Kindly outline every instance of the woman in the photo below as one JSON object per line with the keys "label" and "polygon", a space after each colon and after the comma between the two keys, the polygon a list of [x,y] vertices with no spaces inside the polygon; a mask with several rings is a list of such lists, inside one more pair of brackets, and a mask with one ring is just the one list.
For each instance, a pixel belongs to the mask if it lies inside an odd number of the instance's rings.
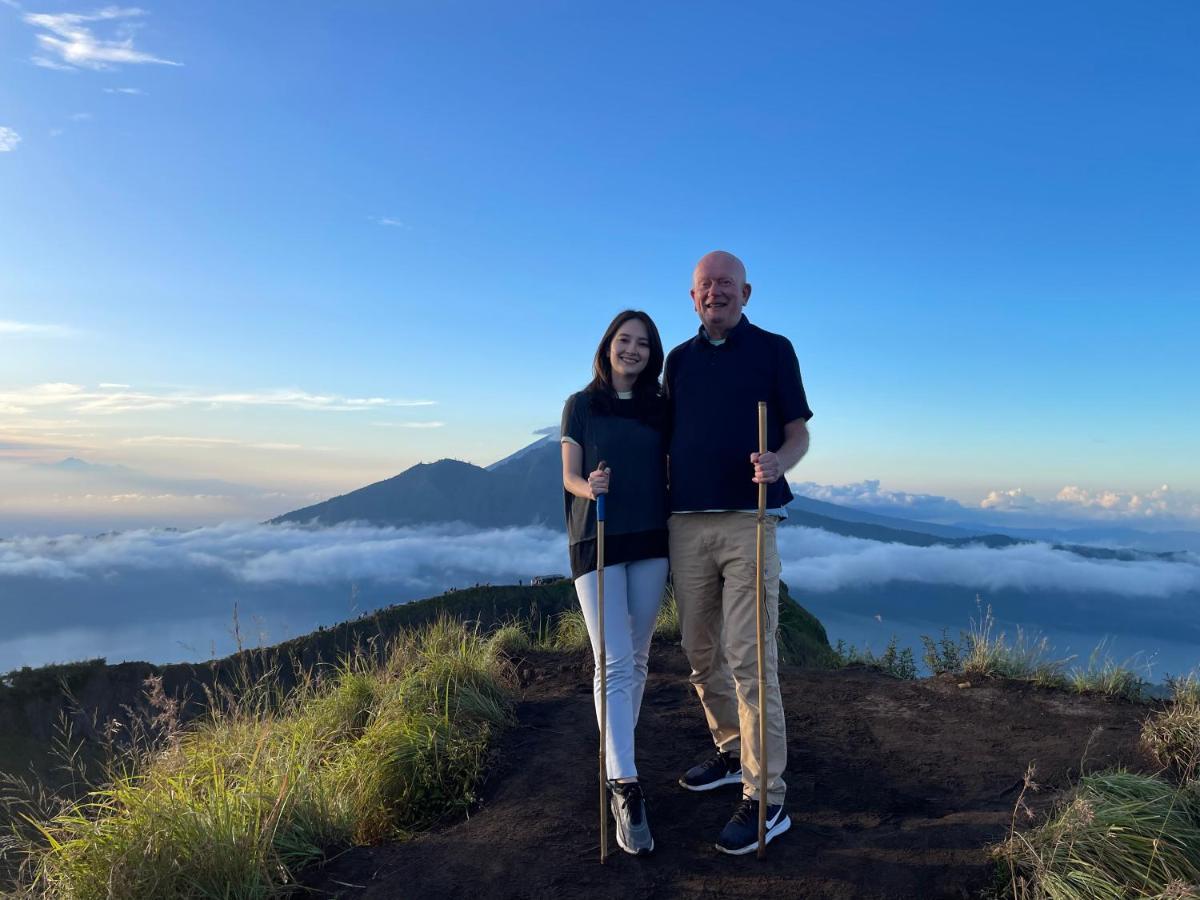
{"label": "woman", "polygon": [[[561,431],[564,488],[572,572],[595,655],[599,655],[595,498],[608,493],[605,528],[605,619],[607,706],[607,774],[619,845],[630,854],[647,854],[654,849],[634,758],[634,732],[646,680],[649,649],[668,571],[666,517],[666,407],[659,380],[665,358],[657,329],[646,312],[627,310],[618,314],[605,331],[594,358],[592,383],[566,400]],[[594,691],[599,720],[600,681],[598,664]]]}

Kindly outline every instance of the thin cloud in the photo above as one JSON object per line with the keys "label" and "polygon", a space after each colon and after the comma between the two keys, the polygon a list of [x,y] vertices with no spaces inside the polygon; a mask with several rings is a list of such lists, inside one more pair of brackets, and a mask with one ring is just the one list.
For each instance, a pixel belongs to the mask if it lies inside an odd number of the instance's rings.
{"label": "thin cloud", "polygon": [[0,320],[0,337],[8,335],[23,335],[53,337],[71,337],[77,334],[77,330],[58,325],[13,321],[11,320]]}
{"label": "thin cloud", "polygon": [[87,112],[79,112],[71,115],[69,120],[76,122],[82,122],[94,119],[94,114]]}
{"label": "thin cloud", "polygon": [[434,429],[444,427],[445,423],[441,421],[419,421],[415,422],[373,422],[374,425],[380,427],[400,428],[423,429]]}
{"label": "thin cloud", "polygon": [[314,411],[349,412],[387,408],[423,407],[437,405],[433,400],[412,400],[378,397],[349,397],[331,394],[315,394],[296,389],[282,389],[235,393],[211,393],[184,391],[158,393],[113,387],[94,389],[68,383],[49,383],[18,391],[0,392],[0,403],[22,410],[60,407],[76,413],[97,414],[155,411],[194,407],[208,408],[235,407],[280,407]]}
{"label": "thin cloud", "polygon": [[127,87],[123,87],[111,88],[107,87],[103,89],[103,92],[111,94],[136,95],[138,96],[145,95],[145,91],[139,88]]}
{"label": "thin cloud", "polygon": [[124,439],[122,443],[132,445],[156,445],[200,447],[233,446],[267,450],[300,450],[305,448],[301,445],[292,443],[268,442],[248,442],[236,439],[194,436],[170,435],[148,435]]}
{"label": "thin cloud", "polygon": [[16,149],[17,145],[21,142],[22,138],[14,129],[8,127],[0,126],[0,152],[10,152]]}
{"label": "thin cloud", "polygon": [[[40,30],[36,37],[38,45],[46,55],[35,56],[33,60],[36,65],[54,69],[83,69],[104,70],[127,64],[153,64],[179,66],[183,64],[134,48],[132,21],[147,15],[143,9],[108,6],[91,13],[27,13],[22,17],[25,22]],[[114,40],[96,36],[93,26],[98,23],[115,27],[116,33]]]}
{"label": "thin cloud", "polygon": [[381,226],[398,228],[407,230],[411,230],[411,226],[403,221],[392,217],[378,216],[372,216],[370,220]]}

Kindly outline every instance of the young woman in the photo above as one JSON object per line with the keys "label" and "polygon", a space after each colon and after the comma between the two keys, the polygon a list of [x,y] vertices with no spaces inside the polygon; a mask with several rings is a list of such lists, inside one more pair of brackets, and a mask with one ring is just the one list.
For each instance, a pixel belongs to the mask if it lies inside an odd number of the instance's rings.
{"label": "young woman", "polygon": [[[630,854],[647,854],[654,849],[634,757],[634,733],[646,680],[649,649],[667,575],[666,408],[659,381],[665,356],[657,330],[647,313],[628,309],[615,317],[602,337],[594,359],[592,383],[566,400],[562,422],[563,479],[572,572],[594,651],[599,656],[595,498],[607,493],[605,530],[605,617],[607,704],[607,770],[619,845]],[[595,698],[599,721],[600,682],[597,664]]]}

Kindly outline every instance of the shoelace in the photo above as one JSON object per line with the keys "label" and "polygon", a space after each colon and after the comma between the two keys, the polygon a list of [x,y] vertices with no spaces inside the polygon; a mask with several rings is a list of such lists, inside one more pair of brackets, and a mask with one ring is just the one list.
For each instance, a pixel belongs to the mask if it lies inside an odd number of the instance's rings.
{"label": "shoelace", "polygon": [[636,826],[641,823],[644,798],[640,785],[635,783],[629,785],[617,784],[615,792],[628,815],[632,825]]}
{"label": "shoelace", "polygon": [[758,810],[758,805],[756,801],[748,798],[743,798],[730,819],[740,824],[748,824],[752,821],[757,822]]}

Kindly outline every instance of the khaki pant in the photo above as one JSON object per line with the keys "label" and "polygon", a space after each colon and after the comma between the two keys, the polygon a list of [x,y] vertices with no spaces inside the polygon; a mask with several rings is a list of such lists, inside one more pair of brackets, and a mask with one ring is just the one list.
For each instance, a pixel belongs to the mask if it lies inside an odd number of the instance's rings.
{"label": "khaki pant", "polygon": [[[743,771],[743,793],[757,799],[760,773],[756,601],[756,514],[740,512],[674,514],[669,518],[670,560],[684,648],[692,669],[690,678],[702,704],[717,749],[740,754]],[[765,529],[765,662],[768,769],[768,804],[782,804],[787,788],[782,776],[787,760],[785,722],[778,680],[777,630],[780,565],[776,544],[776,517],[768,517]]]}

